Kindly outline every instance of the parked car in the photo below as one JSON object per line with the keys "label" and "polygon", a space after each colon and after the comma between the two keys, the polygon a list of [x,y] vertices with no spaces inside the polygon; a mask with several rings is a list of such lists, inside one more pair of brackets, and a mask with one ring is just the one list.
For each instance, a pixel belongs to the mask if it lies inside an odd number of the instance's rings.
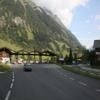
{"label": "parked car", "polygon": [[26,64],[28,63],[24,64],[24,71],[32,71],[32,67],[31,64]]}

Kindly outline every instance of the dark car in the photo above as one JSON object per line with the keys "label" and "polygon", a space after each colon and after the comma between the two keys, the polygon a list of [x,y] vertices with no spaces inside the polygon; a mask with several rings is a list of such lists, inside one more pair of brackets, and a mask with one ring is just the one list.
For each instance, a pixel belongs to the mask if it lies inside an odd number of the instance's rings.
{"label": "dark car", "polygon": [[32,71],[32,69],[31,64],[24,64],[24,71]]}

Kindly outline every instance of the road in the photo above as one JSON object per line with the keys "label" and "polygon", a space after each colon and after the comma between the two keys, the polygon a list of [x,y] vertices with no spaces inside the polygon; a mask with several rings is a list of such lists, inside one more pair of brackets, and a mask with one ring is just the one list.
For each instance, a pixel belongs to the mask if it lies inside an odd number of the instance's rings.
{"label": "road", "polygon": [[100,100],[100,81],[91,78],[85,77],[76,74],[70,73],[72,72],[65,71],[58,66],[53,64],[36,64],[32,65],[33,72],[24,72],[23,70],[23,66],[16,66],[13,71],[14,71],[14,82],[10,93],[6,100],[8,99],[9,100]]}
{"label": "road", "polygon": [[4,100],[5,97],[8,90],[9,90],[10,82],[11,84],[12,74],[10,72],[8,73],[0,73],[0,100]]}

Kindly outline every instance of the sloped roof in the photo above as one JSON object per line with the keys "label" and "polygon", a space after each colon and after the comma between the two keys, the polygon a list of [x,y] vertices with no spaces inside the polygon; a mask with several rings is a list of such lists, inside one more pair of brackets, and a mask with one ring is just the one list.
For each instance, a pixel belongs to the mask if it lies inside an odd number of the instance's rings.
{"label": "sloped roof", "polygon": [[100,48],[100,40],[95,40],[94,43],[93,48]]}
{"label": "sloped roof", "polygon": [[0,51],[5,51],[9,53],[10,54],[14,53],[16,52],[8,48],[4,47],[2,48],[0,48]]}

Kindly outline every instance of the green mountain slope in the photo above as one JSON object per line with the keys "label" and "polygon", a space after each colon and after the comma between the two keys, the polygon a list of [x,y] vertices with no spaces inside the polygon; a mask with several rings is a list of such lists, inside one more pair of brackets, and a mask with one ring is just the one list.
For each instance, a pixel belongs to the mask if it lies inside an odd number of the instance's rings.
{"label": "green mountain slope", "polygon": [[60,54],[62,54],[67,51],[66,50],[67,48],[72,47],[72,48],[81,47],[81,46],[79,42],[73,34],[67,29],[64,26],[59,19],[50,12],[47,10],[39,7],[35,4],[29,0],[0,0],[0,47],[8,47],[15,50],[25,49],[27,50],[40,49],[47,49],[51,50]]}

